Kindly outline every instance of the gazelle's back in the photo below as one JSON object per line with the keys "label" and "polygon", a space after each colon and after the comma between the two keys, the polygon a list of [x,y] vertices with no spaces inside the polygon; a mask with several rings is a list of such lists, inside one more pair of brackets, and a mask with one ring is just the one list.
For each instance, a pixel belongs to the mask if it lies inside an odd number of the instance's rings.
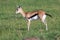
{"label": "gazelle's back", "polygon": [[45,12],[41,10],[39,10],[37,11],[27,12],[26,15],[27,18],[34,17],[35,17],[39,16],[41,19],[44,14],[45,16]]}

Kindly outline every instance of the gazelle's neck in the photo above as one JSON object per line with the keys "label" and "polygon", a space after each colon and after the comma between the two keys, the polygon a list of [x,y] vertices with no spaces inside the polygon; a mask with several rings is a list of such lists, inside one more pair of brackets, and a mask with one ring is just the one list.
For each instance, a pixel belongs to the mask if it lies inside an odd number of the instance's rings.
{"label": "gazelle's neck", "polygon": [[20,13],[21,13],[23,17],[25,17],[25,13],[21,7],[20,9]]}

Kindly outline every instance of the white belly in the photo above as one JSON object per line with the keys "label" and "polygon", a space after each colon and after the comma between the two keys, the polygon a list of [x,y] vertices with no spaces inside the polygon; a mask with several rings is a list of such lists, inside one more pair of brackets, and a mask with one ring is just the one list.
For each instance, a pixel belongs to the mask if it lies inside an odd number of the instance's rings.
{"label": "white belly", "polygon": [[38,19],[38,15],[35,16],[31,18],[30,19],[30,20],[34,20]]}

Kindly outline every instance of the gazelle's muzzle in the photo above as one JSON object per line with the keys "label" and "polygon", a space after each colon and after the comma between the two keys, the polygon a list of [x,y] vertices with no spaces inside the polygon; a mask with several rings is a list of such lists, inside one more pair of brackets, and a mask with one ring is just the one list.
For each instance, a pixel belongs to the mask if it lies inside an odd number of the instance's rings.
{"label": "gazelle's muzzle", "polygon": [[20,13],[21,12],[16,10],[16,14]]}
{"label": "gazelle's muzzle", "polygon": [[17,15],[17,12],[16,13]]}
{"label": "gazelle's muzzle", "polygon": [[16,11],[16,15],[17,14],[20,12]]}

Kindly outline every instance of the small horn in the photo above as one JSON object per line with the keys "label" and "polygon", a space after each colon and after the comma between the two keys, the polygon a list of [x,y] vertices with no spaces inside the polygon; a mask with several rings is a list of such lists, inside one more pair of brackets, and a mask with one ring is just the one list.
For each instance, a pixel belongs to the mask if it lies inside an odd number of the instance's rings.
{"label": "small horn", "polygon": [[17,6],[19,8],[22,6]]}
{"label": "small horn", "polygon": [[19,8],[21,7],[20,5]]}

